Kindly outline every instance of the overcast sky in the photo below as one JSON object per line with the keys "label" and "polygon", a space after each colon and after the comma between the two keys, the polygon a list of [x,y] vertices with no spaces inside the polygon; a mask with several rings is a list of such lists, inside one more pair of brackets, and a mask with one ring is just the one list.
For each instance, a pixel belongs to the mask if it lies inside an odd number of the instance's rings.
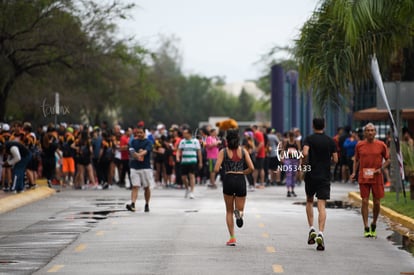
{"label": "overcast sky", "polygon": [[214,76],[224,76],[228,83],[256,79],[261,73],[261,67],[253,64],[259,60],[261,55],[267,52],[274,46],[284,46],[293,45],[293,40],[298,37],[299,30],[305,21],[309,18],[320,0],[132,0],[137,6],[132,13],[133,18],[119,23],[120,33],[129,36],[134,35],[137,40],[151,49],[155,48],[160,34],[168,36],[173,35],[181,40],[177,45],[183,57],[183,69],[185,74],[198,74],[209,77]]}

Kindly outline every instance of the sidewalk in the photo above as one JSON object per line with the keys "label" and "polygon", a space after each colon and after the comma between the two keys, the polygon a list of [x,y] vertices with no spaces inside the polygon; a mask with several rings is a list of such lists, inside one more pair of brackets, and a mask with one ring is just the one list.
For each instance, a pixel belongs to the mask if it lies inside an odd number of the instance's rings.
{"label": "sidewalk", "polygon": [[57,192],[53,189],[48,187],[46,180],[39,180],[36,182],[38,186],[34,189],[26,190],[23,192],[18,194],[0,191],[0,214],[8,212],[15,209],[23,206],[37,201],[48,197]]}
{"label": "sidewalk", "polygon": [[[414,231],[414,219],[411,218],[400,214],[393,210],[384,206],[381,206],[380,214],[384,216],[389,218],[393,222],[401,224],[404,227],[412,231]],[[352,204],[356,206],[360,206],[361,204],[361,198],[359,194],[359,192],[349,192],[348,197]],[[373,203],[370,199],[369,204],[369,206],[372,210],[373,204]]]}
{"label": "sidewalk", "polygon": [[[25,190],[25,192],[19,194],[0,192],[0,214],[8,212],[23,206],[46,198],[55,194],[56,190],[48,187],[45,180],[37,180],[37,188],[30,190]],[[358,186],[349,184],[342,184],[333,182],[331,189],[331,200],[349,200],[354,205],[359,207],[361,202],[358,190]],[[400,224],[410,230],[414,231],[414,219],[402,215],[388,208],[381,206],[381,215],[388,217],[392,221]],[[370,207],[372,207],[372,201],[370,201]]]}

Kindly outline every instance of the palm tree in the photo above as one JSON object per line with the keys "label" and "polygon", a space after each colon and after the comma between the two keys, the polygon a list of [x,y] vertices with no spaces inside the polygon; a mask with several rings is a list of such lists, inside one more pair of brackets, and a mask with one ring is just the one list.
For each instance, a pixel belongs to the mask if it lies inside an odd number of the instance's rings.
{"label": "palm tree", "polygon": [[295,55],[299,64],[300,85],[308,90],[312,88],[315,106],[319,107],[321,115],[331,105],[338,107],[343,106],[344,98],[349,98],[351,87],[357,87],[362,83],[370,79],[369,60],[375,54],[381,67],[385,67],[392,70],[391,74],[395,80],[400,80],[403,67],[402,52],[403,48],[411,47],[414,35],[414,2],[410,0],[391,1],[387,0],[324,0],[312,16],[304,25],[301,30],[300,36],[295,45]]}

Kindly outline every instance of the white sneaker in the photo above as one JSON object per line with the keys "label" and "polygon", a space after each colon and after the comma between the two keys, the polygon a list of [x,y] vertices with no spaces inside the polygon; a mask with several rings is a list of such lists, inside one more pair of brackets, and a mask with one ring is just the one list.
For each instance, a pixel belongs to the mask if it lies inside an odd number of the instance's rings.
{"label": "white sneaker", "polygon": [[185,191],[185,196],[183,197],[187,198],[190,192],[187,188]]}
{"label": "white sneaker", "polygon": [[92,184],[94,185],[90,185],[90,188],[94,190],[102,190],[102,186],[97,184]]}
{"label": "white sneaker", "polygon": [[189,195],[190,200],[191,199],[194,199],[194,194],[192,191]]}

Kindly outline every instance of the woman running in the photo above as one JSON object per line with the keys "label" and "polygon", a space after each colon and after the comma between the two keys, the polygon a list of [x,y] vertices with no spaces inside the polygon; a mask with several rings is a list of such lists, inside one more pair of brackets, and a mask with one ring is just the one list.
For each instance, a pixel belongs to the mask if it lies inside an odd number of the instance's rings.
{"label": "woman running", "polygon": [[231,246],[236,246],[236,240],[234,232],[234,227],[233,212],[236,219],[236,223],[238,227],[243,227],[243,214],[246,197],[246,184],[245,175],[252,173],[254,170],[254,166],[247,150],[240,146],[240,142],[239,131],[236,129],[231,129],[227,131],[226,141],[227,139],[227,148],[223,148],[219,153],[216,165],[215,166],[215,172],[218,173],[221,167],[224,171],[223,186],[223,191],[226,208],[226,221],[230,236],[230,238],[226,245]]}

